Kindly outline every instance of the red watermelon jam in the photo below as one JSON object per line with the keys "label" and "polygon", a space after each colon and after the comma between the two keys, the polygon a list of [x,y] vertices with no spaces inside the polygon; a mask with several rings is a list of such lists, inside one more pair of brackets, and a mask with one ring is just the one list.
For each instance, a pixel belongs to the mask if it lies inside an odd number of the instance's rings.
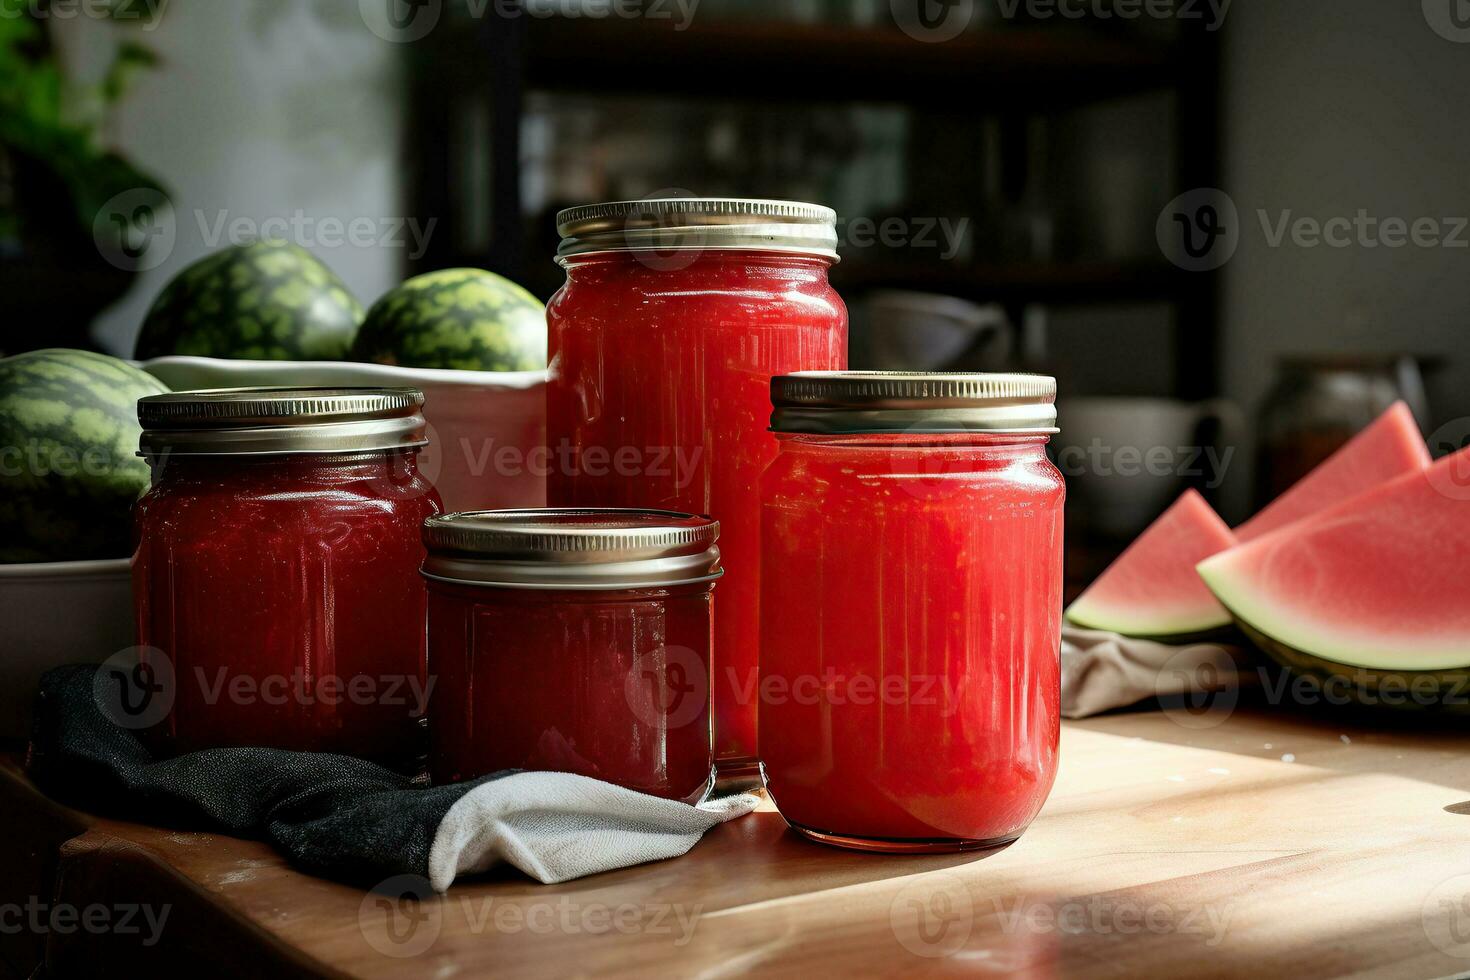
{"label": "red watermelon jam", "polygon": [[723,764],[756,755],[759,569],[759,475],[777,454],[776,440],[766,431],[770,377],[798,370],[844,368],[847,356],[847,313],[827,278],[832,259],[758,251],[706,251],[692,257],[611,252],[566,259],[567,282],[548,305],[551,365],[548,392],[548,433],[553,452],[562,452],[548,479],[548,501],[554,506],[653,507],[712,516],[721,522],[726,567],[715,628],[713,691],[716,750]]}
{"label": "red watermelon jam", "polygon": [[964,849],[1002,843],[1017,837],[1039,811],[1056,774],[1059,731],[1059,652],[1062,590],[1063,479],[1045,455],[1046,436],[862,434],[782,436],[781,452],[762,480],[762,645],[760,719],[766,783],[781,814],[796,830],[823,842],[874,850]]}
{"label": "red watermelon jam", "polygon": [[436,783],[454,782],[505,769],[571,772],[666,798],[696,803],[712,784],[713,763],[709,682],[712,591],[720,572],[717,522],[670,512],[599,509],[544,509],[453,514],[428,521],[423,534],[430,553],[423,570],[429,584],[429,663],[437,683],[431,702],[431,772]]}
{"label": "red watermelon jam", "polygon": [[437,681],[431,704],[431,773],[435,783],[454,782],[509,768],[577,773],[664,798],[697,803],[708,787],[712,764],[708,686],[711,586],[587,592],[516,590],[430,580],[430,662]]}
{"label": "red watermelon jam", "polygon": [[362,757],[406,773],[421,771],[426,748],[425,588],[418,572],[424,554],[419,527],[442,507],[436,490],[417,469],[416,450],[343,455],[295,454],[154,457],[153,485],[134,510],[138,544],[133,567],[138,643],[162,650],[172,661],[175,691],[172,711],[153,736],[157,750],[173,754],[224,746],[260,746],[303,751],[329,751]]}

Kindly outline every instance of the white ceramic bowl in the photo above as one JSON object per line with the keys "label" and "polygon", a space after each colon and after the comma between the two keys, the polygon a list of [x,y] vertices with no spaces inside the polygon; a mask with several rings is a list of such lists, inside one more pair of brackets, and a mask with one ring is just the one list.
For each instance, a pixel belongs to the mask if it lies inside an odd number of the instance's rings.
{"label": "white ceramic bowl", "polygon": [[258,361],[176,356],[149,360],[140,365],[175,391],[252,386],[410,386],[423,390],[430,443],[420,458],[421,469],[436,485],[449,511],[546,506],[545,478],[528,454],[545,442],[545,371],[488,372],[406,368],[355,362]]}
{"label": "white ceramic bowl", "polygon": [[32,702],[40,676],[49,668],[69,663],[97,663],[135,643],[128,558],[110,560],[17,564],[0,564],[0,722],[0,737],[16,738],[28,736]]}

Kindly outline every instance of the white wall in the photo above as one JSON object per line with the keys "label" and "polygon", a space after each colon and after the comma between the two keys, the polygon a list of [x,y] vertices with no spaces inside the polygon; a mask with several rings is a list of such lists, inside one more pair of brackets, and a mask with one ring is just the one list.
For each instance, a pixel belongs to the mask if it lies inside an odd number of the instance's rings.
{"label": "white wall", "polygon": [[[379,223],[401,214],[399,168],[402,94],[397,49],[366,30],[355,3],[337,0],[170,0],[158,28],[146,33],[79,18],[56,26],[68,62],[81,72],[100,70],[112,40],[133,36],[152,46],[165,61],[160,69],[146,75],[116,112],[110,136],[134,163],[161,178],[173,202],[178,240],[166,263],[141,275],[132,291],[98,320],[96,334],[111,349],[127,352],[151,299],[176,271],[213,249],[199,217],[212,227],[220,211],[258,223],[274,216],[291,218],[299,208],[312,220],[367,218]],[[290,231],[337,272],[366,304],[399,279],[405,258],[404,248],[319,243],[332,226],[302,223],[305,236]]]}
{"label": "white wall", "polygon": [[1269,247],[1256,212],[1265,208],[1274,223],[1287,208],[1296,216],[1353,218],[1361,208],[1377,218],[1470,218],[1470,43],[1454,43],[1431,30],[1423,6],[1460,0],[1238,0],[1224,25],[1224,189],[1234,198],[1243,219],[1240,249],[1224,271],[1224,316],[1228,391],[1254,407],[1270,381],[1274,358],[1281,351],[1321,349],[1406,351],[1447,356],[1453,363],[1431,386],[1431,428],[1470,414],[1470,227],[1462,231],[1460,248],[1396,248]]}

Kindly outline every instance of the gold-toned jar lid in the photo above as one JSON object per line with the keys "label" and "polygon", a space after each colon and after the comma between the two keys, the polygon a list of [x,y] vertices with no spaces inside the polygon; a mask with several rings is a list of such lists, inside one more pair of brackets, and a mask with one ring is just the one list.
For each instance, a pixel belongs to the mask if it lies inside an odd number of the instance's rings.
{"label": "gold-toned jar lid", "polygon": [[999,434],[1056,434],[1056,379],[1032,374],[1006,374],[842,371],[838,372],[803,372],[771,379],[772,431],[780,433],[836,434],[885,433],[934,434],[969,432],[989,432]]}
{"label": "gold-toned jar lid", "polygon": [[605,252],[632,251],[768,250],[816,256],[837,261],[836,212],[826,206],[778,200],[718,198],[658,198],[604,203],[570,208],[557,213],[557,229],[562,239],[556,256],[560,263],[573,256]]}
{"label": "gold-toned jar lid", "polygon": [[535,509],[465,512],[430,517],[423,526],[423,541],[429,553],[422,572],[428,577],[448,581],[515,588],[589,590],[672,586],[713,581],[721,575],[717,520],[669,511],[607,508],[579,509]]}
{"label": "gold-toned jar lid", "polygon": [[422,392],[412,388],[283,388],[255,387],[167,393],[140,398],[137,410],[142,429],[139,455],[243,455],[300,453],[335,454],[418,448],[427,444]]}

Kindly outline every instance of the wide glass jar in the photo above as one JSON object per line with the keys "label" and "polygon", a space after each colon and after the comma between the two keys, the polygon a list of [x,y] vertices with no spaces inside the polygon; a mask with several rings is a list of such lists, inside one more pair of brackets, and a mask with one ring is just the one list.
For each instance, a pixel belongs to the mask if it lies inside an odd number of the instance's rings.
{"label": "wide glass jar", "polygon": [[414,389],[260,388],[164,394],[140,399],[141,453],[152,466],[152,486],[136,505],[133,586],[138,640],[147,657],[166,657],[172,710],[144,735],[164,754],[230,745],[355,754],[410,774],[421,770],[426,750],[425,589],[420,575],[422,522],[441,509],[438,493],[417,468],[417,454],[425,443],[422,394]]}
{"label": "wide glass jar", "polygon": [[1024,375],[883,374],[856,372],[791,376],[772,381],[772,429],[780,434],[781,452],[762,479],[761,718],[763,768],[774,802],[791,827],[821,842],[879,851],[954,850],[999,845],[1018,836],[1039,810],[1053,782],[1057,766],[1064,484],[1045,451],[1056,420],[1053,379]]}
{"label": "wide glass jar", "polygon": [[770,377],[794,371],[842,369],[847,364],[847,312],[827,278],[836,257],[835,213],[825,207],[776,201],[670,199],[635,201],[575,208],[559,214],[560,260],[568,279],[548,305],[550,352],[547,435],[556,461],[548,480],[548,502],[554,506],[653,507],[711,516],[721,521],[729,574],[721,586],[713,683],[717,754],[723,762],[754,761],[757,734],[758,478],[776,453],[776,442],[765,429]]}
{"label": "wide glass jar", "polygon": [[717,522],[679,513],[640,510],[588,509],[500,511],[453,514],[428,520],[423,531],[429,554],[423,569],[429,584],[429,664],[435,685],[431,698],[431,772],[435,783],[454,782],[509,768],[577,773],[661,797],[697,803],[712,784],[710,669],[712,589],[721,572]]}

